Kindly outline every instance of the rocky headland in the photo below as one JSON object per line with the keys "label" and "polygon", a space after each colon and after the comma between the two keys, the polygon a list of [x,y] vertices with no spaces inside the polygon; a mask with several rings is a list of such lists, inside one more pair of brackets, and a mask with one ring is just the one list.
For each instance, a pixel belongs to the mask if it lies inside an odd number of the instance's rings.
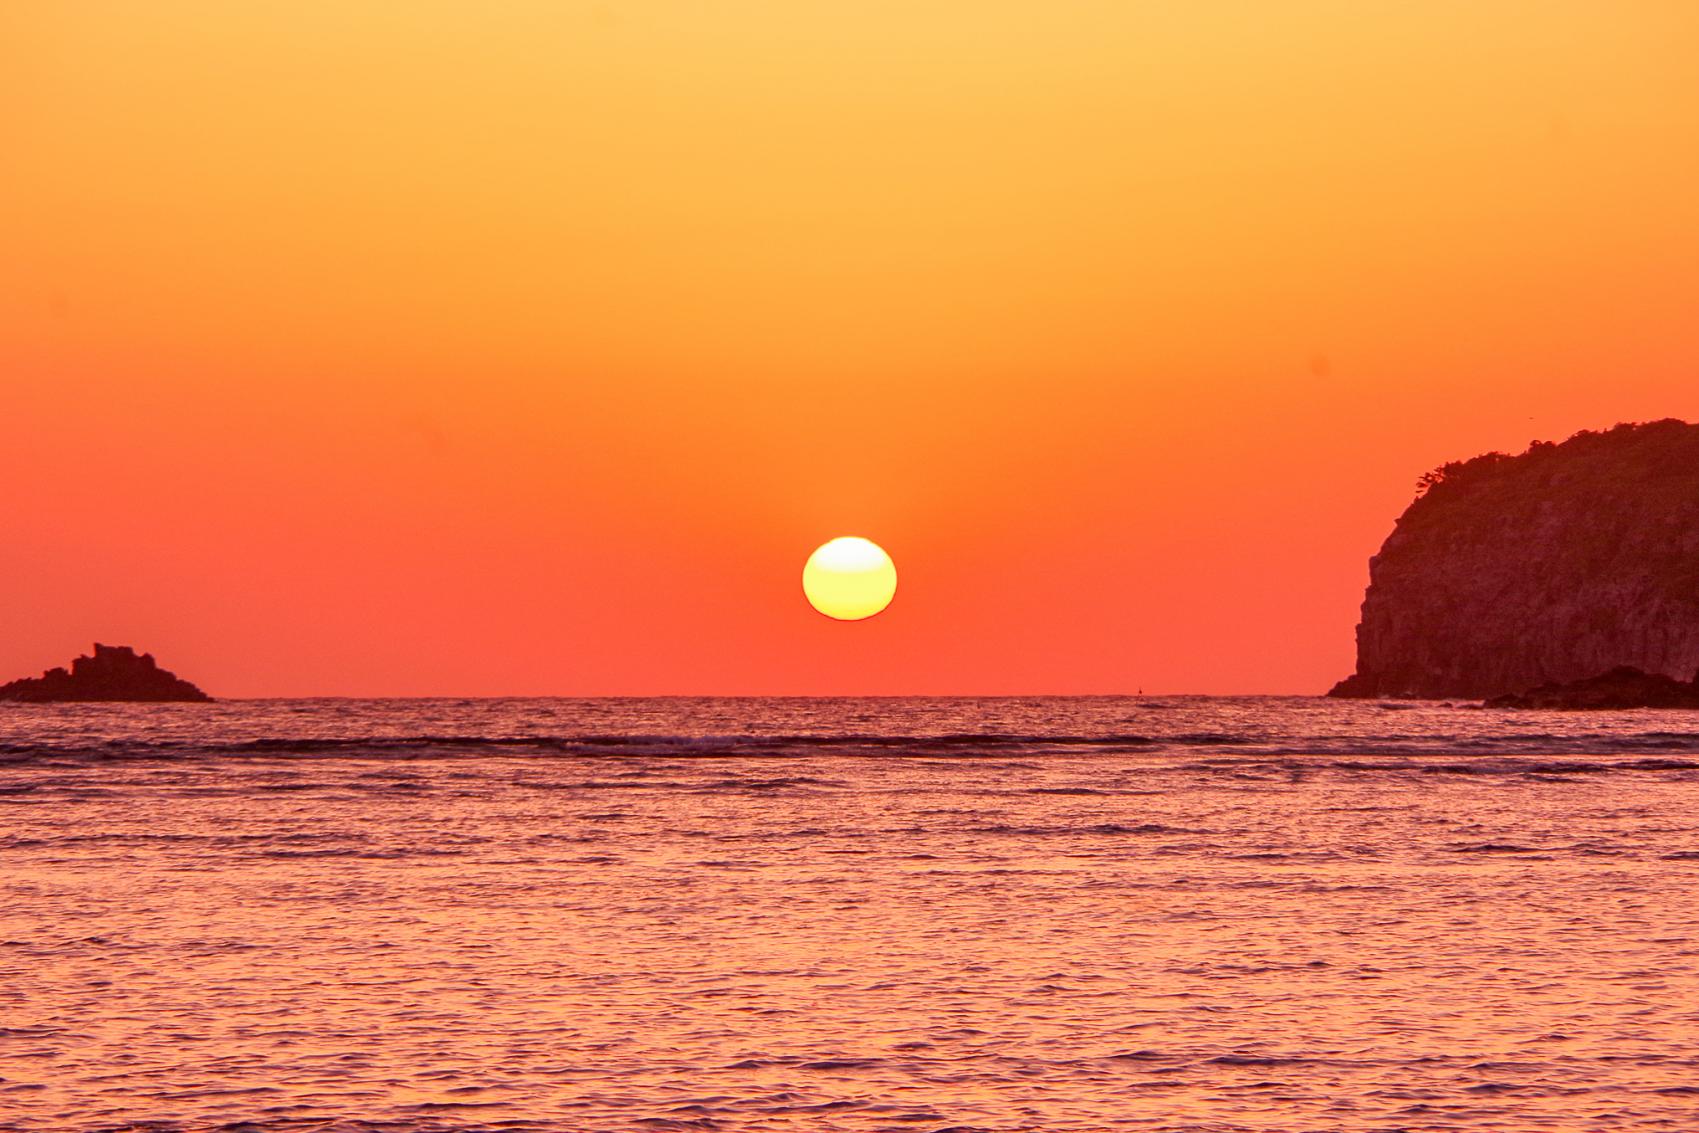
{"label": "rocky headland", "polygon": [[[1370,564],[1370,579],[1357,632],[1357,668],[1330,696],[1498,699],[1502,707],[1699,707],[1699,691],[1686,683],[1699,669],[1699,426],[1667,420],[1579,434],[1562,443],[1536,442],[1520,456],[1494,453],[1446,465],[1422,477],[1418,494]],[[1695,695],[1694,703],[1653,703],[1686,695]]]}
{"label": "rocky headland", "polygon": [[151,654],[138,654],[129,646],[109,646],[96,643],[92,655],[79,656],[68,670],[62,667],[50,669],[39,678],[27,678],[0,685],[0,700],[39,702],[135,701],[161,702],[176,701],[208,701],[212,699],[198,687],[159,667]]}

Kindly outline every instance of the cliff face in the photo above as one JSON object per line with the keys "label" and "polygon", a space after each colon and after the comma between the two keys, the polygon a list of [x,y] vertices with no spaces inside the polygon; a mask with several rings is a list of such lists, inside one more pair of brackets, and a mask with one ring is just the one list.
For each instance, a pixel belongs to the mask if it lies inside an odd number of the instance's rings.
{"label": "cliff face", "polygon": [[1493,454],[1446,466],[1424,478],[1424,493],[1409,506],[1370,565],[1370,582],[1362,608],[1356,674],[1337,685],[1330,695],[1488,698],[1592,677],[1624,665],[1686,681],[1699,671],[1699,427],[1672,420],[1579,435],[1561,444],[1537,443],[1519,457]]}
{"label": "cliff face", "polygon": [[206,701],[212,699],[194,685],[158,667],[151,654],[137,655],[131,647],[95,644],[93,655],[76,658],[69,671],[63,668],[50,669],[40,678],[21,679],[0,686],[0,700],[41,702],[100,701]]}

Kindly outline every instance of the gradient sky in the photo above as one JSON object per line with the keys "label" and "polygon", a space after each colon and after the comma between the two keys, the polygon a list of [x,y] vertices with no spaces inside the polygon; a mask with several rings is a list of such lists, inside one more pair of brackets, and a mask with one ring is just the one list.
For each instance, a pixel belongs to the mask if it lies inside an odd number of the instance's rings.
{"label": "gradient sky", "polygon": [[[138,645],[216,694],[1316,692],[1349,671],[1366,564],[1424,471],[1447,460],[1632,419],[1699,416],[1699,12],[1691,2],[924,2],[384,3],[66,2],[0,9],[0,680],[64,662],[95,640]],[[834,624],[805,606],[798,577],[810,550],[840,533],[873,537],[895,556],[902,584],[892,609],[865,624]]]}

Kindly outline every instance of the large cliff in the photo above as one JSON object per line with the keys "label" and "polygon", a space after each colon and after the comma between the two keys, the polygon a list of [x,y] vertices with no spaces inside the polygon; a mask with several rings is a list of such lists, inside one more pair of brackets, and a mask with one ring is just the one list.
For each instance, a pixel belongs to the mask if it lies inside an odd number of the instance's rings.
{"label": "large cliff", "polygon": [[1537,442],[1522,455],[1491,454],[1444,466],[1422,479],[1421,490],[1370,564],[1370,582],[1362,608],[1356,673],[1336,686],[1331,695],[1487,698],[1592,677],[1622,665],[1686,680],[1699,671],[1699,426],[1669,420],[1578,435],[1560,444]]}

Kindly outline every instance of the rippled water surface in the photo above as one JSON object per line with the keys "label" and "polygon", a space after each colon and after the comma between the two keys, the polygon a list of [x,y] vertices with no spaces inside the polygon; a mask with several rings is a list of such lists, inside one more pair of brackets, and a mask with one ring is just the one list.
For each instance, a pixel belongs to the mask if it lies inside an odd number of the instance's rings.
{"label": "rippled water surface", "polygon": [[16,1129],[755,1131],[1338,1131],[1699,1129],[1699,714],[1547,714],[1290,699],[1032,700],[280,701],[137,707],[0,705],[0,1127]]}

